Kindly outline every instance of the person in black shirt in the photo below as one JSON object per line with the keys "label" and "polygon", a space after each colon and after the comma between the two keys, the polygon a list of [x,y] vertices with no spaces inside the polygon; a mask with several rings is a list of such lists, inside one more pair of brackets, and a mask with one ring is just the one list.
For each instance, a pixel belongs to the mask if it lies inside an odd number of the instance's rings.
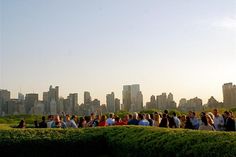
{"label": "person in black shirt", "polygon": [[47,128],[47,125],[46,120],[44,115],[42,118],[42,120],[39,124],[39,128]]}
{"label": "person in black shirt", "polygon": [[229,112],[227,111],[224,112],[225,122],[225,127],[226,131],[235,131],[235,120],[232,118],[231,117]]}

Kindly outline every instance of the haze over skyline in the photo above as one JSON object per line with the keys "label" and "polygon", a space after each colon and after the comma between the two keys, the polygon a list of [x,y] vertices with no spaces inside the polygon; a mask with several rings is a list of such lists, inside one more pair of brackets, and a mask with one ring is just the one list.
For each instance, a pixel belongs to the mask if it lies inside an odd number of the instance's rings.
{"label": "haze over skyline", "polygon": [[70,93],[79,93],[79,102],[83,102],[83,91],[90,91],[92,98],[99,98],[105,104],[105,95],[114,91],[116,97],[122,99],[122,86],[128,84],[139,84],[144,97],[144,102],[148,102],[151,95],[159,95],[163,92],[173,93],[176,103],[181,98],[192,98],[197,96],[205,102],[213,95],[217,100],[222,101],[222,84],[229,82],[236,83],[236,4],[235,0],[224,1],[220,0],[187,0],[175,0],[163,1],[157,0],[143,1],[139,0],[119,1],[81,1],[71,0],[67,1],[57,0],[46,1],[12,0],[0,0],[1,9],[0,42],[0,88],[9,89],[15,98],[20,90],[23,94],[32,92],[39,93],[41,99],[43,91],[47,91],[50,85],[60,86],[60,96],[66,97]]}

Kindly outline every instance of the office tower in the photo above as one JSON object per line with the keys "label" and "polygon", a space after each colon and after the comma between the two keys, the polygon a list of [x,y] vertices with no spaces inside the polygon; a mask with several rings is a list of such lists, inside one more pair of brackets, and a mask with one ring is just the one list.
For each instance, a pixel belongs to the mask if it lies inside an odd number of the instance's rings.
{"label": "office tower", "polygon": [[141,94],[139,93],[140,89],[140,86],[137,84],[133,84],[135,85],[131,85],[131,104],[136,104],[138,94]]}
{"label": "office tower", "polygon": [[115,96],[113,91],[111,94],[107,94],[106,97],[107,108],[108,112],[115,112]]}
{"label": "office tower", "polygon": [[92,113],[97,113],[98,111],[99,109],[100,111],[100,101],[98,99],[94,99],[91,103],[90,108],[90,113],[89,111],[90,115]]}
{"label": "office tower", "polygon": [[131,86],[130,85],[126,85],[124,86],[123,87],[122,95],[123,99],[123,103],[124,109],[125,111],[129,111],[131,108]]}
{"label": "office tower", "polygon": [[140,86],[139,84],[136,84],[132,85],[127,85],[123,86],[122,97],[123,95],[123,101],[124,109],[127,111],[132,111],[130,112],[137,111],[141,111],[139,110],[143,109],[143,96],[140,90]]}
{"label": "office tower", "polygon": [[8,110],[7,105],[7,103],[10,99],[10,91],[0,89],[0,115],[5,114],[7,114]]}
{"label": "office tower", "polygon": [[[50,111],[51,108],[53,109],[55,104],[56,104],[57,111],[59,108],[59,88],[57,85],[54,89],[51,85],[49,88],[49,91],[47,92],[43,92],[43,102],[46,106],[46,113],[51,113],[51,109]],[[50,104],[54,105],[51,107]],[[52,104],[51,102],[52,100]]]}
{"label": "office tower", "polygon": [[115,101],[115,112],[119,112],[121,110],[120,99],[116,98]]}
{"label": "office tower", "polygon": [[75,112],[76,107],[77,109],[78,103],[78,93],[72,93],[74,94],[69,94],[68,98],[67,96],[67,100],[68,100],[66,105],[67,105],[66,109],[67,107],[67,113],[72,114],[76,113]]}
{"label": "office tower", "polygon": [[24,101],[24,95],[22,93],[18,93],[18,99],[22,101]]}
{"label": "office tower", "polygon": [[187,99],[185,98],[181,98],[179,102],[178,108],[179,107],[180,108],[186,105],[187,103]]}
{"label": "office tower", "polygon": [[166,93],[162,93],[162,95],[157,96],[157,100],[158,108],[162,110],[167,109],[167,105],[166,107],[167,103],[167,94]]}
{"label": "office tower", "polygon": [[224,107],[229,108],[236,107],[236,85],[234,85],[231,83],[227,83],[225,84],[224,84],[222,88],[223,88],[223,99]]}
{"label": "office tower", "polygon": [[139,91],[136,96],[135,104],[136,108],[135,112],[139,112],[139,111],[143,110],[143,96],[141,91]]}
{"label": "office tower", "polygon": [[34,107],[34,104],[38,102],[38,94],[32,93],[28,94],[26,94],[25,101],[25,109],[27,114],[30,113],[32,107]]}
{"label": "office tower", "polygon": [[85,106],[86,104],[90,104],[92,99],[89,92],[85,91],[84,94],[84,102]]}
{"label": "office tower", "polygon": [[167,101],[170,102],[174,101],[173,95],[174,94],[170,93],[168,95]]}

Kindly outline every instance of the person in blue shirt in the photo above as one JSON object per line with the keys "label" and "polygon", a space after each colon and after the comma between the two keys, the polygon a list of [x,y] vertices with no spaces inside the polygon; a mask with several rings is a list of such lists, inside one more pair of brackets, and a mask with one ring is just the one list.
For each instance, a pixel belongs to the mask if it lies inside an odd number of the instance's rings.
{"label": "person in blue shirt", "polygon": [[149,126],[149,124],[150,124],[148,120],[146,120],[144,115],[142,114],[137,115],[139,116],[139,121],[140,119],[139,124],[139,125],[144,126]]}

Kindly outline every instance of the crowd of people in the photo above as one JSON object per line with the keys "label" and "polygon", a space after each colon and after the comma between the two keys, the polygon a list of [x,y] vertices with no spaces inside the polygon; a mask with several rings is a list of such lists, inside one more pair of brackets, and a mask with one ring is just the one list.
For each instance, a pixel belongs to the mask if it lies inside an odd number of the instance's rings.
{"label": "crowd of people", "polygon": [[[236,131],[234,117],[232,112],[226,111],[221,115],[216,108],[211,112],[201,112],[198,118],[195,112],[191,111],[186,115],[176,116],[178,115],[174,112],[170,115],[167,109],[162,113],[155,112],[152,114],[144,114],[138,113],[128,114],[121,118],[113,113],[110,113],[108,117],[105,115],[96,115],[93,113],[88,117],[82,117],[78,118],[77,116],[73,115],[72,116],[68,115],[48,115],[47,121],[45,116],[42,117],[42,121],[39,123],[35,120],[34,124],[36,128],[74,128],[97,127],[101,127],[119,125],[133,125],[148,126],[168,128],[174,128],[191,129],[198,130],[221,131]],[[25,122],[22,120],[17,128],[25,128]]]}

